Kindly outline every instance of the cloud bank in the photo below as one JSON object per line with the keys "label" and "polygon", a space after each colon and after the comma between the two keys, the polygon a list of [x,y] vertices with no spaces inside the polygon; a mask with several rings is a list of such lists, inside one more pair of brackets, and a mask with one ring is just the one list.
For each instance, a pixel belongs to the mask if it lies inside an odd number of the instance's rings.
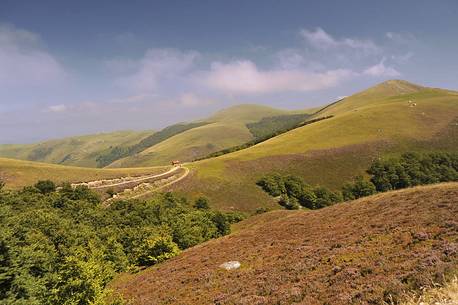
{"label": "cloud bank", "polygon": [[65,70],[56,58],[42,47],[41,40],[39,36],[31,32],[6,25],[0,25],[0,88],[33,87],[51,85],[62,81],[66,76]]}

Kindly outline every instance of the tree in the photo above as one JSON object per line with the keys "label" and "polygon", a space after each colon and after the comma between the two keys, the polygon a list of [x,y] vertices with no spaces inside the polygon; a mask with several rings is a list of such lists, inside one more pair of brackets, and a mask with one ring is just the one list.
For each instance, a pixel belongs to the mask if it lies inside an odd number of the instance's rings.
{"label": "tree", "polygon": [[290,197],[286,195],[282,195],[279,201],[279,204],[283,206],[285,208],[289,210],[296,210],[300,208],[300,206],[297,199],[294,197]]}
{"label": "tree", "polygon": [[55,191],[56,189],[56,187],[53,181],[49,180],[40,180],[33,186],[37,189],[43,194],[47,194]]}
{"label": "tree", "polygon": [[227,217],[220,212],[214,212],[212,216],[212,220],[216,227],[219,235],[222,236],[223,236],[230,233],[230,224],[228,220],[227,221]]}
{"label": "tree", "polygon": [[5,186],[5,182],[4,181],[0,179],[0,192]]}
{"label": "tree", "polygon": [[284,185],[286,190],[286,194],[290,197],[299,198],[304,191],[305,186],[306,186],[304,182],[301,178],[297,176],[289,175],[284,178]]}
{"label": "tree", "polygon": [[302,206],[307,208],[310,209],[316,209],[316,205],[317,197],[311,188],[304,190],[304,191],[299,198],[299,202]]}
{"label": "tree", "polygon": [[313,192],[314,192],[317,199],[315,204],[315,208],[318,209],[332,205],[343,200],[342,199],[340,195],[341,194],[335,193],[324,187],[320,186],[313,188]]}
{"label": "tree", "polygon": [[207,210],[210,209],[209,204],[209,200],[205,197],[200,197],[195,201],[194,206],[194,208],[203,210]]}
{"label": "tree", "polygon": [[269,194],[274,197],[280,196],[282,194],[286,192],[286,191],[283,179],[279,174],[272,174],[264,177],[260,179],[257,183],[257,185],[261,186],[265,192]]}
{"label": "tree", "polygon": [[180,251],[176,243],[173,242],[170,236],[165,235],[163,236],[155,236],[147,238],[140,247],[138,256],[137,260],[139,265],[144,266],[149,266],[161,262],[165,260],[173,257],[177,255]]}
{"label": "tree", "polygon": [[374,184],[373,183],[369,181],[365,181],[362,176],[356,176],[353,183],[346,183],[343,187],[342,191],[343,199],[346,200],[352,200],[371,195],[377,192]]}

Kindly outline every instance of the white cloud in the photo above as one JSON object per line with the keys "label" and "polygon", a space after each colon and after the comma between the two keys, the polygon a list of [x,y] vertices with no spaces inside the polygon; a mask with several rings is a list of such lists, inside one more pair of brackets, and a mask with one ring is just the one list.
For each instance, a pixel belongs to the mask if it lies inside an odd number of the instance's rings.
{"label": "white cloud", "polygon": [[294,69],[298,68],[302,66],[306,63],[306,61],[304,57],[301,53],[300,51],[293,49],[283,49],[285,50],[280,50],[275,56],[277,60],[280,67],[280,68],[287,69]]}
{"label": "white cloud", "polygon": [[411,33],[405,32],[402,33],[398,32],[388,32],[384,34],[388,39],[398,44],[411,44],[415,42],[416,40],[415,36]]}
{"label": "white cloud", "polygon": [[397,63],[400,64],[404,64],[408,62],[413,58],[414,54],[411,52],[407,52],[407,53],[400,55],[392,55],[391,58],[392,61]]}
{"label": "white cloud", "polygon": [[401,73],[394,68],[385,65],[385,58],[383,58],[379,63],[368,68],[364,70],[363,74],[376,77],[397,77],[401,75]]}
{"label": "white cloud", "polygon": [[60,105],[53,105],[48,107],[48,111],[51,112],[60,113],[58,112],[63,112],[67,110],[67,106],[63,104],[58,104]]}
{"label": "white cloud", "polygon": [[174,49],[149,49],[142,59],[135,63],[130,62],[128,66],[136,65],[136,69],[134,73],[118,80],[118,84],[136,92],[151,92],[156,89],[161,81],[171,80],[190,70],[200,53],[193,51],[182,51]]}
{"label": "white cloud", "polygon": [[380,48],[376,44],[370,40],[362,40],[358,39],[350,38],[337,39],[332,36],[323,30],[323,29],[319,27],[314,30],[302,29],[300,32],[301,36],[312,46],[318,49],[326,49],[347,48],[356,49],[368,52],[379,52]]}
{"label": "white cloud", "polygon": [[226,93],[237,93],[260,94],[293,91],[313,91],[332,87],[349,78],[354,74],[351,70],[339,69],[322,72],[310,72],[299,69],[282,69],[260,70],[253,62],[246,60],[241,60],[228,63],[224,63],[216,62],[211,65],[210,71],[199,76],[200,80],[207,86],[213,89],[220,90]]}
{"label": "white cloud", "polygon": [[181,95],[180,96],[178,100],[179,104],[188,107],[197,107],[209,105],[214,103],[216,102],[212,99],[207,98],[200,96],[199,96],[194,93],[193,93],[188,92]]}
{"label": "white cloud", "polygon": [[39,36],[33,33],[10,26],[0,25],[0,87],[21,87],[40,86],[47,85],[62,81],[66,77],[66,73],[61,65],[56,58],[46,51],[41,45]]}

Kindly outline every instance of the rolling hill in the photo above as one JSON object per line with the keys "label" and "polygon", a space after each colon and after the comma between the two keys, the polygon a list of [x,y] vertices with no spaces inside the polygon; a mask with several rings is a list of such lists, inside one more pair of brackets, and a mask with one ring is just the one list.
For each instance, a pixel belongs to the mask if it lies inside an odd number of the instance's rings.
{"label": "rolling hill", "polygon": [[65,182],[71,182],[71,183],[92,181],[95,180],[135,176],[159,174],[165,172],[170,168],[169,166],[159,167],[132,168],[122,169],[102,169],[67,166],[14,159],[0,158],[0,180],[5,182],[7,188],[14,189],[32,185],[39,180],[44,180],[49,179],[58,184]]}
{"label": "rolling hill", "polygon": [[35,144],[19,145],[0,145],[0,157],[11,158],[33,161],[67,165],[90,167],[96,167],[97,163],[96,159],[99,154],[113,146],[127,147],[135,143],[152,134],[154,131],[144,131],[140,132],[130,131],[118,131],[120,132],[104,133],[89,135],[72,137],[47,141]]}
{"label": "rolling hill", "polygon": [[[458,205],[458,183],[450,183],[419,187],[380,194],[314,211],[275,211],[255,216],[238,224],[235,233],[191,248],[174,258],[136,274],[124,274],[113,282],[111,286],[133,304],[338,304],[398,304],[403,300],[405,292],[420,292],[420,289],[441,281],[455,271],[458,261],[457,221]],[[227,271],[219,267],[223,262],[238,261],[242,264],[239,269]]]}
{"label": "rolling hill", "polygon": [[222,149],[242,144],[253,139],[253,135],[246,125],[252,123],[259,121],[263,118],[289,114],[289,112],[264,106],[247,104],[234,106],[220,111],[208,118],[201,120],[209,123],[175,135],[132,156],[118,160],[107,167],[114,167],[151,166],[168,164],[172,160],[191,161]]}
{"label": "rolling hill", "polygon": [[309,115],[304,111],[298,111],[290,112],[259,105],[246,104],[235,106],[222,110],[207,118],[189,123],[180,123],[169,126],[157,132],[147,131],[140,132],[126,131],[67,138],[26,145],[0,145],[0,157],[67,165],[89,167],[109,167],[113,168],[166,165],[172,160],[191,161],[223,149],[242,144],[252,140],[260,134],[288,126],[298,121],[305,120]]}
{"label": "rolling hill", "polygon": [[350,180],[356,175],[363,174],[373,160],[396,155],[412,150],[425,152],[433,150],[450,151],[458,151],[458,92],[424,87],[412,84],[405,81],[391,80],[346,98],[317,112],[311,119],[324,116],[333,115],[331,118],[297,128],[246,149],[218,157],[195,162],[188,165],[192,170],[187,179],[175,185],[171,189],[193,196],[207,195],[216,208],[252,211],[261,206],[269,208],[276,207],[275,201],[265,196],[255,183],[263,175],[274,172],[295,174],[304,177],[309,184],[319,184],[338,190],[343,183]]}

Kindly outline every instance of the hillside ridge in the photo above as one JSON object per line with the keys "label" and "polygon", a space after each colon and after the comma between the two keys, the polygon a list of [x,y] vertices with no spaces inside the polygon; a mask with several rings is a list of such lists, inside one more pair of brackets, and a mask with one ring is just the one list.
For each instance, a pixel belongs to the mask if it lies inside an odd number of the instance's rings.
{"label": "hillside ridge", "polygon": [[[120,276],[113,284],[133,304],[202,304],[288,304],[292,303],[311,304],[367,304],[380,304],[393,300],[397,302],[403,299],[403,292],[424,287],[439,279],[458,263],[458,242],[454,239],[457,224],[455,216],[458,211],[458,183],[447,183],[384,193],[310,212],[275,211],[246,220],[249,224],[240,224],[237,232],[187,250],[175,258],[137,274]],[[233,271],[223,271],[218,266],[223,263],[235,260],[241,262],[241,268]]]}

